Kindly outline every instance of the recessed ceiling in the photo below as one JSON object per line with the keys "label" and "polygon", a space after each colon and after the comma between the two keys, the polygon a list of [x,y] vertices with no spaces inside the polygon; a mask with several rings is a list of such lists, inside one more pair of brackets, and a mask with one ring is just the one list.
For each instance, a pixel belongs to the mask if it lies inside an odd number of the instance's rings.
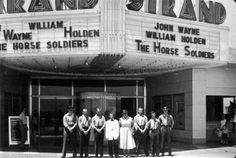
{"label": "recessed ceiling", "polygon": [[8,67],[22,71],[34,73],[41,73],[63,75],[72,75],[105,76],[119,76],[150,75],[159,74],[187,69],[194,68],[203,68],[219,66],[225,64],[225,63],[215,61],[211,60],[202,60],[190,58],[184,58],[165,56],[160,55],[140,54],[135,54],[93,54],[61,55],[30,56],[8,57],[2,58],[2,64]]}

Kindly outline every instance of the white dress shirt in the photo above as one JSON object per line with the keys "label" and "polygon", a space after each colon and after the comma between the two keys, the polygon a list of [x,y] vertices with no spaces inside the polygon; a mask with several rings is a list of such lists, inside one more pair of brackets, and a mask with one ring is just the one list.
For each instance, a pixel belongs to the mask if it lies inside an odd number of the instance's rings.
{"label": "white dress shirt", "polygon": [[98,127],[100,127],[103,126],[101,127],[105,126],[105,121],[106,123],[105,118],[104,116],[99,116],[96,114],[92,119],[92,124],[93,128]]}
{"label": "white dress shirt", "polygon": [[119,136],[119,123],[118,121],[114,119],[113,121],[111,120],[106,121],[105,133],[107,141],[108,140],[117,140]]}
{"label": "white dress shirt", "polygon": [[134,118],[134,126],[137,131],[138,127],[143,126],[147,126],[148,120],[146,116],[144,115],[137,114]]}

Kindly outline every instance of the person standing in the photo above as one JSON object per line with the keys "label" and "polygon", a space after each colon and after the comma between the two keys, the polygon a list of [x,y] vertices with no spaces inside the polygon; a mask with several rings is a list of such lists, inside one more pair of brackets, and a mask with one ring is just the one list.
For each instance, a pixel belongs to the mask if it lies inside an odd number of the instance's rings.
{"label": "person standing", "polygon": [[75,110],[75,108],[71,106],[68,106],[68,111],[63,117],[63,124],[64,128],[63,137],[63,143],[62,154],[62,158],[65,158],[67,149],[68,140],[70,140],[71,144],[72,144],[73,154],[73,158],[76,158],[77,153],[76,150],[76,130],[78,118],[74,112]]}
{"label": "person standing", "polygon": [[[88,157],[88,150],[90,134],[91,126],[91,117],[88,116],[87,108],[82,110],[82,114],[79,118],[78,123],[80,131],[80,157],[83,157],[83,154],[85,154],[85,157]],[[84,149],[85,147],[85,151],[84,153]]]}
{"label": "person standing", "polygon": [[96,114],[92,119],[92,126],[94,130],[95,144],[95,156],[98,157],[98,154],[100,148],[100,157],[103,157],[103,150],[104,134],[105,122],[105,117],[102,115],[101,110],[102,109],[98,108],[96,110]]}
{"label": "person standing", "polygon": [[123,149],[123,154],[124,158],[125,156],[129,157],[129,150],[134,149],[136,147],[133,136],[133,121],[132,117],[130,117],[128,116],[128,112],[127,110],[123,110],[122,115],[123,116],[119,119],[120,129],[120,149]]}
{"label": "person standing", "polygon": [[27,139],[27,133],[28,129],[27,124],[26,112],[26,108],[23,108],[22,111],[19,116],[20,128],[21,139],[20,144],[20,148],[23,149],[24,149],[24,146]]}
{"label": "person standing", "polygon": [[136,153],[138,157],[139,154],[140,146],[143,145],[145,151],[145,155],[148,156],[147,141],[147,130],[148,120],[146,116],[145,116],[143,112],[143,108],[139,108],[138,110],[138,114],[134,117],[134,124],[135,132],[136,148]]}
{"label": "person standing", "polygon": [[174,120],[172,116],[168,114],[168,109],[165,105],[165,107],[163,107],[163,114],[160,115],[159,118],[161,126],[161,148],[162,156],[164,156],[165,148],[165,144],[167,140],[169,154],[170,156],[172,155],[171,146],[171,132],[174,125]]}
{"label": "person standing", "polygon": [[156,118],[156,114],[153,110],[151,113],[151,118],[148,123],[149,130],[150,140],[150,147],[152,156],[159,156],[160,148],[159,150],[160,146],[159,148],[160,141],[159,143],[160,138],[159,140],[160,134],[160,123],[159,119]]}
{"label": "person standing", "polygon": [[[234,125],[234,145],[236,148],[236,108],[235,106],[234,113],[233,123]],[[236,158],[236,156],[234,157]]]}
{"label": "person standing", "polygon": [[108,144],[109,156],[112,157],[113,157],[113,152],[116,158],[118,158],[118,146],[119,130],[119,122],[115,119],[114,118],[114,113],[109,113],[109,118],[111,118],[107,121],[106,122],[105,134],[107,141],[108,139]]}
{"label": "person standing", "polygon": [[37,144],[37,136],[36,136],[38,132],[38,114],[36,110],[34,110],[32,116],[31,121],[31,125],[32,139],[32,144],[35,145]]}

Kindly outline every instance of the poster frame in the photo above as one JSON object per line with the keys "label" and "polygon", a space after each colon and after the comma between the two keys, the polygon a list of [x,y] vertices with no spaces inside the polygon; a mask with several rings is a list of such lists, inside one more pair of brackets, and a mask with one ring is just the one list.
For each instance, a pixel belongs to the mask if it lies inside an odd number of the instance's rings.
{"label": "poster frame", "polygon": [[[13,131],[12,126],[12,122],[18,120],[16,119],[20,119],[20,116],[9,116],[8,119],[8,130],[9,142],[9,146],[12,145],[19,145],[20,143],[20,141],[14,140],[13,141],[12,133],[12,129]],[[29,120],[29,116],[26,116],[27,122],[27,128],[28,126],[27,135],[27,139],[25,143],[26,145],[30,145],[30,131]]]}

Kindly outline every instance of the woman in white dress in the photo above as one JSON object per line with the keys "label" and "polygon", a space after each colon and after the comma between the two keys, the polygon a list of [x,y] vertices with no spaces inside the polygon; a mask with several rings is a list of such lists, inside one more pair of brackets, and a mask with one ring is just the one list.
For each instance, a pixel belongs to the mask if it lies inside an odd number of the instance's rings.
{"label": "woman in white dress", "polygon": [[129,157],[129,150],[134,149],[136,147],[135,144],[133,136],[133,121],[132,117],[130,117],[128,116],[128,112],[127,110],[123,110],[122,115],[122,116],[119,121],[120,127],[120,149],[123,149],[123,154],[125,158],[125,156]]}

